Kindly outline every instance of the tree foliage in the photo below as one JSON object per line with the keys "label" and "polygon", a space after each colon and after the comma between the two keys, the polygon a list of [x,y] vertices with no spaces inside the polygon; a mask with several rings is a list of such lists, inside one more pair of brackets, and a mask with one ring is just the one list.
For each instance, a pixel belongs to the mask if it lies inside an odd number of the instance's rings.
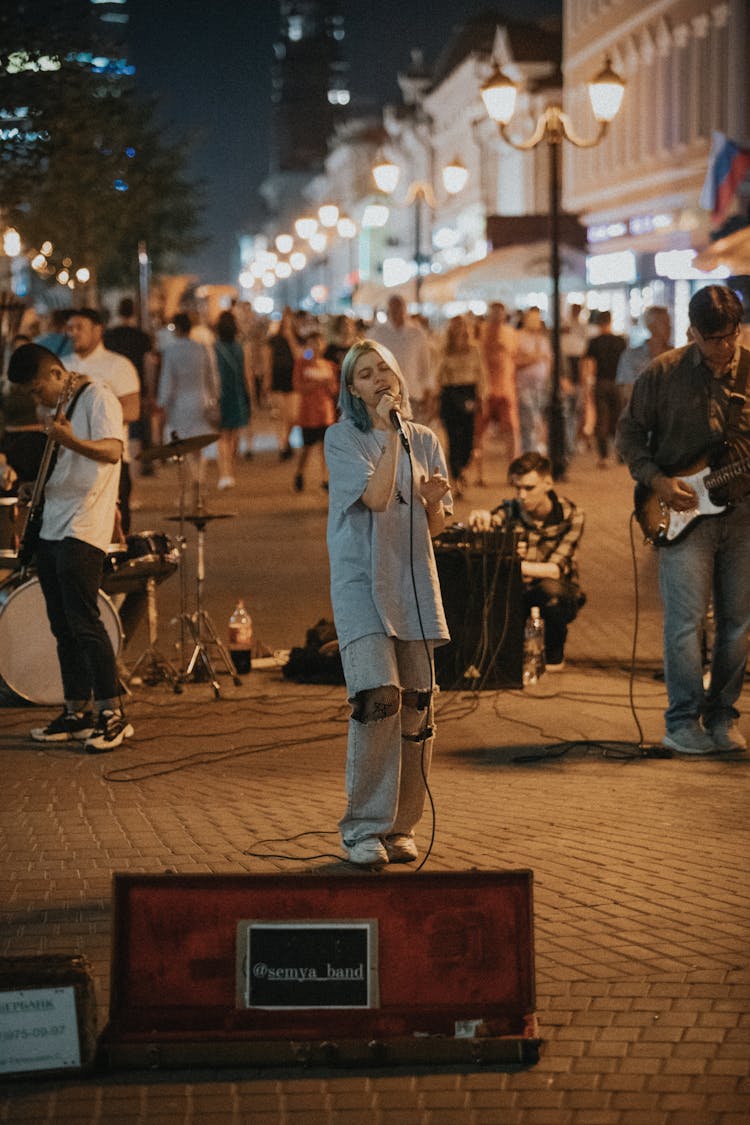
{"label": "tree foliage", "polygon": [[153,269],[172,270],[179,257],[202,244],[198,232],[203,190],[186,176],[187,146],[183,141],[167,139],[158,122],[157,101],[139,98],[130,79],[97,72],[91,64],[92,44],[86,41],[79,0],[64,0],[53,18],[35,27],[21,6],[0,16],[0,102],[4,140],[0,153],[0,208],[6,221],[18,229],[28,246],[39,248],[46,240],[54,245],[56,263],[67,257],[75,268],[86,266],[101,285],[132,284],[136,272],[138,242],[146,241]]}

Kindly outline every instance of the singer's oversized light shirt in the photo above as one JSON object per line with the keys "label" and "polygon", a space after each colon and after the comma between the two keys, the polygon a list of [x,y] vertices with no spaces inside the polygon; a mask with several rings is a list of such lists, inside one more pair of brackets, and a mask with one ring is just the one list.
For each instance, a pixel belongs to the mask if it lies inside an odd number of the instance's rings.
{"label": "singer's oversized light shirt", "polygon": [[[369,510],[361,498],[384,451],[387,433],[379,430],[360,431],[347,418],[328,428],[325,438],[325,454],[329,472],[329,511],[327,536],[331,581],[331,599],[340,647],[374,632],[407,640],[427,639],[442,644],[450,639],[443,610],[437,568],[425,510],[418,490],[421,477],[430,478],[435,471],[447,476],[444,453],[436,436],[429,428],[404,420],[404,428],[410,441],[414,480],[413,535],[410,531],[410,493],[412,481],[408,454],[400,448],[394,494],[385,512]],[[442,500],[446,514],[452,514],[452,499],[449,491]]]}

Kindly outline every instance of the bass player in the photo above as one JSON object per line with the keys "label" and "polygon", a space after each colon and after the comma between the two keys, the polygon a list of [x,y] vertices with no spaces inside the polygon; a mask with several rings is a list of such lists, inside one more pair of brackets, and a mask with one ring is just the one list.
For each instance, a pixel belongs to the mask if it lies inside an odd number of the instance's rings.
{"label": "bass player", "polygon": [[55,410],[44,425],[49,438],[33,497],[43,496],[40,521],[33,503],[19,551],[22,561],[32,553],[34,528],[39,527],[35,553],[37,573],[57,651],[66,703],[61,714],[46,726],[32,729],[32,739],[43,742],[81,741],[89,754],[111,751],[134,732],[120,708],[118,681],[114,652],[99,614],[98,595],[104,560],[114,524],[123,441],[122,411],[116,396],[105,386],[90,382],[85,376],[66,370],[59,358],[42,346],[30,343],[16,349],[9,360],[9,382],[26,386],[39,404]]}
{"label": "bass player", "polygon": [[[737,725],[739,700],[745,675],[750,627],[750,350],[739,346],[743,306],[733,290],[721,285],[708,285],[694,294],[689,305],[688,345],[661,354],[637,377],[630,403],[619,419],[616,445],[636,482],[636,507],[648,513],[650,500],[661,514],[657,528],[643,528],[660,547],[659,578],[664,614],[664,668],[668,699],[664,745],[679,753],[696,755],[746,750],[747,742]],[[708,687],[704,689],[701,646],[702,626],[712,597],[716,629]],[[670,538],[670,521],[681,529]]]}

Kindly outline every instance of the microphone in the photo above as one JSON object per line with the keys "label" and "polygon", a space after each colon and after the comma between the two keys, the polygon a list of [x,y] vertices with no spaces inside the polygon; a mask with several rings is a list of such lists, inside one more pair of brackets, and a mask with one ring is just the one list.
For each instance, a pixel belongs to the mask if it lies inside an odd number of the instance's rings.
{"label": "microphone", "polygon": [[392,424],[399,436],[402,444],[407,453],[411,450],[408,439],[403,426],[403,422],[399,412],[395,407],[389,411],[389,417]]}
{"label": "microphone", "polygon": [[513,499],[505,499],[490,512],[493,516],[502,510],[504,514],[506,522],[509,523],[518,519],[520,514],[517,500]]}

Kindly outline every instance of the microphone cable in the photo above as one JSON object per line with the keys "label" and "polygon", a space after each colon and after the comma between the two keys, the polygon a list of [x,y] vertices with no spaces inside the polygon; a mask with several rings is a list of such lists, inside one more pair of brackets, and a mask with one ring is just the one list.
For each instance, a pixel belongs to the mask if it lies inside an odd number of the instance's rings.
{"label": "microphone cable", "polygon": [[646,744],[644,733],[637,712],[634,695],[635,670],[640,619],[640,588],[635,541],[635,529],[637,518],[635,510],[630,514],[629,527],[629,536],[634,583],[634,599],[633,632],[630,663],[628,678],[628,697],[631,714],[638,732],[637,750],[640,757],[647,758],[673,758],[673,751],[660,745]]}
{"label": "microphone cable", "polygon": [[629,539],[633,572],[634,594],[632,643],[628,673],[628,705],[638,733],[638,743],[598,739],[576,739],[550,744],[542,753],[521,755],[513,758],[513,762],[522,764],[562,758],[575,748],[585,749],[600,748],[604,757],[617,757],[625,761],[644,759],[670,759],[674,756],[672,750],[659,744],[647,744],[636,708],[634,693],[636,658],[640,623],[640,588],[634,529],[637,520],[636,513],[632,510],[629,522]]}
{"label": "microphone cable", "polygon": [[436,835],[436,808],[430,788],[425,765],[425,748],[427,739],[433,737],[435,676],[434,675],[434,654],[427,640],[419,600],[414,563],[414,506],[415,478],[411,447],[405,436],[402,442],[407,456],[410,474],[409,533],[409,553],[410,575],[422,642],[425,650],[429,672],[429,702],[427,712],[419,740],[421,744],[420,759],[421,774],[431,812],[431,831],[429,843],[420,862],[412,873],[417,874],[425,865],[432,851]]}

